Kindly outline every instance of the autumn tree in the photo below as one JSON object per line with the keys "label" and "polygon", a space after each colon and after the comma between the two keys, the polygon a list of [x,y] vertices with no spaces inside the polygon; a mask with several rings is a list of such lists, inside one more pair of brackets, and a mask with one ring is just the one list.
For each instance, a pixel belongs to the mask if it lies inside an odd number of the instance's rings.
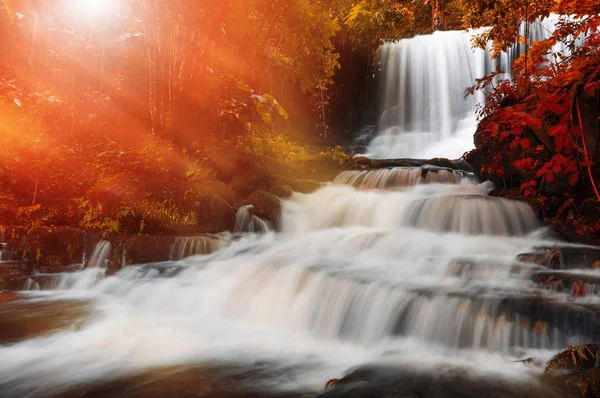
{"label": "autumn tree", "polygon": [[[585,207],[598,209],[600,201],[600,168],[600,154],[598,118],[600,114],[600,36],[600,5],[594,1],[563,1],[553,2],[510,2],[504,9],[495,3],[476,1],[469,2],[477,10],[485,13],[485,17],[476,16],[472,22],[484,23],[483,17],[497,22],[477,40],[477,44],[483,46],[488,39],[493,40],[496,53],[517,42],[525,42],[530,48],[513,64],[513,80],[498,80],[498,72],[481,80],[470,91],[477,89],[490,89],[480,113],[481,120],[475,138],[477,149],[467,156],[483,179],[493,179],[506,195],[517,194],[539,202],[546,211],[546,216],[560,218],[581,234],[591,236],[600,234],[600,221],[597,217],[598,211],[582,211]],[[550,13],[560,14],[554,32],[545,40],[530,44],[522,36],[521,24],[548,17]]]}

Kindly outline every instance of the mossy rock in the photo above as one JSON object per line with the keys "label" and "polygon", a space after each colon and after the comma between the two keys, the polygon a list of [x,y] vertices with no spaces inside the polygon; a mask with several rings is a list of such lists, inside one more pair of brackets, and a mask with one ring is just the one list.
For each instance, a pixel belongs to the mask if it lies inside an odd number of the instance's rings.
{"label": "mossy rock", "polygon": [[275,223],[279,222],[281,215],[281,201],[277,196],[264,190],[257,190],[250,195],[247,200],[248,203],[253,206],[256,215],[261,218]]}
{"label": "mossy rock", "polygon": [[362,156],[358,156],[351,159],[351,162],[358,165],[371,167],[373,163],[373,161],[369,158]]}
{"label": "mossy rock", "polygon": [[374,160],[372,166],[372,168],[377,169],[385,168],[402,167],[412,167],[419,166],[409,162],[402,160],[395,160],[381,159],[379,160]]}
{"label": "mossy rock", "polygon": [[286,199],[291,197],[293,193],[293,189],[289,186],[285,185],[277,185],[271,187],[267,189],[267,191],[279,197],[279,198]]}
{"label": "mossy rock", "polygon": [[459,170],[460,168],[455,162],[446,158],[434,158],[426,161],[425,160],[425,164],[446,168],[454,170]]}
{"label": "mossy rock", "polygon": [[213,233],[232,230],[235,223],[235,211],[224,199],[217,195],[205,195],[196,202],[195,207],[197,215],[197,220],[199,231],[202,232]]}
{"label": "mossy rock", "polygon": [[274,186],[278,185],[289,186],[293,191],[308,194],[315,192],[323,187],[323,183],[315,180],[299,179],[293,180],[283,180],[275,181],[273,185]]}
{"label": "mossy rock", "polygon": [[[304,161],[303,166],[305,173],[304,177],[311,175],[311,178],[317,179],[323,181],[330,181],[343,169],[344,169],[349,165],[353,164],[353,160],[349,155],[339,152],[335,152],[327,151]],[[353,167],[358,167],[355,163]]]}
{"label": "mossy rock", "polygon": [[369,158],[361,156],[353,158],[346,163],[344,165],[342,169],[345,170],[368,170],[374,168],[374,161]]}

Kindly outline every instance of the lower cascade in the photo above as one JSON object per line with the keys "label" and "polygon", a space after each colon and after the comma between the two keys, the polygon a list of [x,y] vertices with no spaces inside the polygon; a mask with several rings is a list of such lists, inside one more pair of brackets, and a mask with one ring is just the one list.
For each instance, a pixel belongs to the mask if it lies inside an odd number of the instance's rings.
{"label": "lower cascade", "polygon": [[[600,258],[598,249],[561,244],[547,238],[532,209],[525,203],[486,196],[488,188],[468,180],[414,185],[406,183],[401,190],[376,181],[376,189],[364,190],[334,183],[312,194],[296,193],[282,205],[280,232],[243,233],[221,241],[213,236],[180,238],[173,244],[171,262],[127,266],[113,276],[105,276],[103,268],[111,243],[100,242],[87,268],[68,274],[54,275],[53,283],[39,284],[15,303],[77,303],[77,327],[56,327],[54,332],[0,346],[0,383],[4,397],[59,397],[82,386],[147,371],[185,365],[211,369],[234,366],[249,374],[267,372],[252,388],[284,395],[300,391],[311,396],[321,391],[326,375],[341,375],[348,369],[364,363],[387,364],[428,375],[450,366],[462,369],[469,378],[494,378],[525,385],[543,370],[525,371],[519,359],[530,357],[547,359],[566,345],[600,341],[597,299],[599,275],[597,269],[581,270],[582,264]],[[547,251],[558,247],[584,254],[573,267],[568,256],[560,256],[560,263]],[[586,288],[586,296],[571,294],[572,284]],[[551,275],[562,284],[545,283]],[[348,180],[347,173],[335,181]]]}
{"label": "lower cascade", "polygon": [[408,187],[421,184],[440,183],[460,183],[464,178],[469,178],[468,173],[458,170],[452,170],[443,168],[429,167],[415,167],[411,168],[397,167],[392,168],[385,168],[373,170],[352,170],[344,171],[337,176],[333,182],[336,183],[350,185],[361,188],[379,188],[379,189],[399,187]]}

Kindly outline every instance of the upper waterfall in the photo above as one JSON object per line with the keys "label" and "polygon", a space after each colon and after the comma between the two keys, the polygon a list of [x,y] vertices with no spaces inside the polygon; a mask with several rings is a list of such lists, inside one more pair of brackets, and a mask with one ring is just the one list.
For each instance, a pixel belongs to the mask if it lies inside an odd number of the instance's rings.
{"label": "upper waterfall", "polygon": [[[489,50],[473,49],[470,41],[481,31],[445,31],[385,44],[380,49],[378,59],[380,70],[378,88],[378,133],[368,147],[367,156],[375,158],[428,158],[437,157],[458,158],[473,147],[473,137],[476,127],[476,107],[483,99],[483,93],[465,97],[465,90],[474,84],[475,80],[499,68],[510,76],[512,63],[524,49],[523,45],[516,45],[493,60]],[[553,32],[556,20],[551,17],[529,26],[529,42],[546,38]]]}

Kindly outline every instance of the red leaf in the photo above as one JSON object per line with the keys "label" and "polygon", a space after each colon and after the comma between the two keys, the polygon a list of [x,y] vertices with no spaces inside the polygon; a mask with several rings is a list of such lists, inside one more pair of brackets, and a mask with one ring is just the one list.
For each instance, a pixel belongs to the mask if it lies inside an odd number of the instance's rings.
{"label": "red leaf", "polygon": [[568,107],[563,104],[553,103],[548,103],[547,106],[548,110],[558,115],[563,115],[568,109]]}
{"label": "red leaf", "polygon": [[552,136],[563,135],[567,133],[567,125],[565,124],[560,124],[558,125],[553,127],[548,130],[548,135]]}
{"label": "red leaf", "polygon": [[568,182],[569,185],[575,185],[577,182],[579,178],[579,172],[575,172],[570,175]]}
{"label": "red leaf", "polygon": [[515,161],[514,165],[515,167],[516,168],[522,170],[530,170],[533,165],[533,159],[530,157],[529,157],[522,160]]}

